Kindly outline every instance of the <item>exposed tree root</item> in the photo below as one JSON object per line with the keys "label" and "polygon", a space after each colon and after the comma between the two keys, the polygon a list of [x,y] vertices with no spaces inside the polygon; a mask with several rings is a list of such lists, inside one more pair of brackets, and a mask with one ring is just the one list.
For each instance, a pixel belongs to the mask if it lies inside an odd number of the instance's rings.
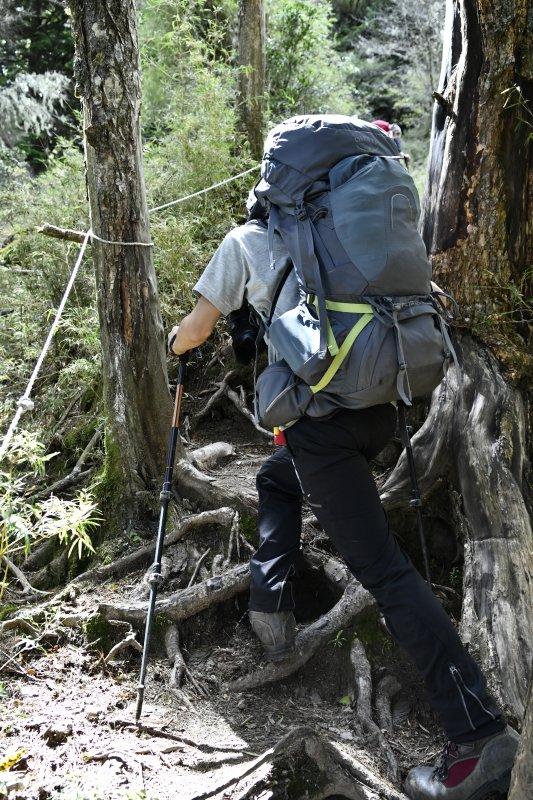
{"label": "exposed tree root", "polygon": [[398,764],[393,752],[380,729],[372,718],[372,689],[371,668],[362,643],[355,637],[351,646],[350,657],[355,673],[355,678],[357,690],[356,711],[357,718],[363,728],[380,750],[387,765],[387,773],[394,782],[398,782]]}
{"label": "exposed tree root", "polygon": [[[87,571],[75,578],[74,582],[93,580],[101,581],[111,577],[121,576],[147,565],[154,556],[154,543],[143,546],[131,553],[116,560],[110,564],[97,567]],[[233,508],[223,507],[211,511],[207,511],[187,517],[179,521],[174,529],[165,538],[165,548],[181,540],[194,531],[209,525],[219,525],[226,528],[233,524],[236,513]]]}
{"label": "exposed tree root", "polygon": [[[194,615],[247,589],[250,579],[249,564],[241,564],[229,570],[224,574],[210,578],[192,586],[172,594],[156,602],[156,613],[164,615],[170,620],[177,621],[185,619]],[[106,619],[117,619],[124,620],[133,624],[141,624],[145,621],[147,611],[145,602],[137,602],[130,605],[100,604],[99,613]]]}
{"label": "exposed tree root", "polygon": [[303,553],[304,559],[313,570],[317,569],[321,571],[335,593],[340,595],[346,588],[350,579],[350,573],[346,565],[337,558],[321,551],[316,548],[310,547],[305,549]]}
{"label": "exposed tree root", "polygon": [[68,567],[68,554],[66,549],[61,552],[47,564],[31,576],[32,584],[39,588],[58,586],[66,578]]}
{"label": "exposed tree root", "polygon": [[375,702],[376,712],[380,729],[391,735],[393,734],[393,723],[391,706],[393,697],[401,690],[401,686],[397,679],[391,675],[386,675],[378,684],[375,696]]}
{"label": "exposed tree root", "polygon": [[[493,355],[483,346],[465,335],[458,337],[457,347],[462,367],[463,381],[460,387],[456,370],[451,367],[447,377],[434,392],[428,417],[412,440],[422,493],[427,494],[438,481],[447,481],[456,491],[451,493],[455,525],[465,540],[465,562],[461,633],[482,662],[493,690],[519,719],[523,716],[533,656],[533,601],[530,587],[533,581],[533,560],[531,556],[531,526],[526,501],[525,477],[526,447],[524,402],[519,391],[506,382]],[[408,499],[410,491],[407,464],[404,453],[383,487],[381,499],[387,508],[396,508]],[[520,642],[522,646],[509,650],[509,641]]]}
{"label": "exposed tree root", "polygon": [[235,455],[235,447],[229,443],[220,441],[212,443],[196,449],[188,454],[192,462],[199,470],[208,469],[213,469],[223,459]]}
{"label": "exposed tree root", "polygon": [[126,649],[133,649],[138,652],[142,652],[143,648],[136,638],[136,633],[132,630],[130,625],[130,629],[125,637],[121,641],[114,645],[106,656],[104,660],[106,664],[110,663],[119,653]]}
{"label": "exposed tree root", "polygon": [[21,569],[11,561],[5,554],[1,559],[1,561],[14,576],[22,587],[22,595],[44,595],[48,594],[47,592],[36,588],[30,583]]}
{"label": "exposed tree root", "polygon": [[240,388],[240,394],[231,388],[230,381],[238,375],[237,370],[231,370],[224,378],[221,383],[215,384],[218,387],[209,399],[205,406],[194,416],[191,422],[193,430],[202,419],[206,417],[212,409],[223,397],[227,397],[244,417],[252,424],[257,431],[270,440],[272,439],[272,433],[261,427],[249,409],[246,402],[246,397],[242,385]]}
{"label": "exposed tree root", "polygon": [[351,579],[338,603],[328,612],[297,634],[294,653],[281,662],[267,663],[251,673],[230,683],[227,688],[231,691],[244,691],[268,684],[289,676],[305,665],[320,647],[324,646],[339,629],[348,627],[356,615],[369,606],[374,602],[371,596],[355,579]]}
{"label": "exposed tree root", "polygon": [[215,478],[210,477],[196,469],[190,461],[183,459],[176,463],[176,482],[181,496],[190,498],[200,503],[204,507],[232,506],[234,510],[248,514],[254,513],[258,502],[256,494],[245,489],[230,492],[225,488],[216,484]]}
{"label": "exposed tree root", "polygon": [[[309,800],[322,800],[335,795],[339,795],[350,800],[375,800],[379,797],[389,800],[406,800],[404,795],[398,792],[385,781],[375,775],[357,760],[343,751],[340,746],[327,740],[312,728],[299,727],[290,731],[274,746],[255,759],[235,776],[200,794],[195,795],[189,800],[207,800],[223,792],[228,800],[231,796],[227,790],[239,783],[259,769],[264,764],[282,764],[286,761],[289,767],[299,753],[311,760],[320,773],[320,780],[314,775],[308,787],[303,787],[299,797],[305,796]],[[260,777],[256,782],[242,797],[246,798],[260,788],[263,781]],[[299,769],[299,783],[305,783],[305,769]]]}
{"label": "exposed tree root", "polygon": [[211,396],[205,406],[196,414],[191,418],[191,430],[194,430],[202,419],[206,417],[219,400],[225,395],[230,380],[236,376],[236,370],[232,370],[228,372],[220,383],[215,384],[218,388]]}
{"label": "exposed tree root", "polygon": [[187,588],[193,585],[200,570],[205,560],[211,551],[211,548],[208,548],[198,559],[196,563],[188,583]]}
{"label": "exposed tree root", "polygon": [[169,679],[169,687],[173,692],[179,701],[183,702],[189,707],[192,705],[182,687],[185,679],[187,679],[191,685],[201,696],[208,697],[209,694],[206,688],[194,675],[188,668],[180,648],[179,631],[177,625],[171,625],[166,629],[164,640],[167,657],[171,666],[171,671]]}
{"label": "exposed tree root", "polygon": [[249,420],[256,430],[268,439],[272,441],[273,433],[265,429],[258,423],[254,415],[248,408],[246,401],[246,397],[242,385],[240,395],[232,389],[228,387],[226,391],[226,395],[245,418]]}

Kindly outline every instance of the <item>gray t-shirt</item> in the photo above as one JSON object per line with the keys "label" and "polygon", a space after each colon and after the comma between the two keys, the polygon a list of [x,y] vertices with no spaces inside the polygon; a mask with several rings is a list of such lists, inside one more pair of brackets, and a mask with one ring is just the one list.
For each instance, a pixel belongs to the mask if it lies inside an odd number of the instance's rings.
{"label": "gray t-shirt", "polygon": [[[274,267],[270,267],[267,228],[255,220],[229,231],[193,289],[208,300],[225,316],[241,307],[245,298],[266,323],[269,317],[273,295],[289,261],[287,252],[279,235],[274,234]],[[274,318],[296,306],[299,300],[298,284],[293,270],[289,275],[279,297],[274,314]],[[269,346],[269,361],[277,360],[275,352]]]}

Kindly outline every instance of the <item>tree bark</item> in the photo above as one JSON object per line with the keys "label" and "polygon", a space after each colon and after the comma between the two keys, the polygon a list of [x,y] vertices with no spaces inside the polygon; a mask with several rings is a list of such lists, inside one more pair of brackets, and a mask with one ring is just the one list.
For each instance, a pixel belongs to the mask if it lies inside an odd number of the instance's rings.
{"label": "tree bark", "polygon": [[522,737],[520,747],[515,762],[511,779],[511,784],[509,794],[509,800],[529,800],[533,795],[533,681],[530,686],[528,704],[522,732]]}
{"label": "tree bark", "polygon": [[[533,182],[531,169],[533,117],[524,104],[532,101],[533,65],[528,50],[531,33],[526,0],[447,0],[444,48],[438,99],[434,107],[427,188],[424,204],[422,227],[427,248],[432,255],[437,282],[441,281],[463,306],[467,321],[483,334],[489,314],[491,322],[498,323],[513,337],[513,323],[519,323],[518,332],[527,335],[527,324],[523,319],[523,297],[527,294],[526,266],[531,263],[532,243],[526,224],[531,212]],[[517,348],[525,350],[524,343],[517,342]],[[514,304],[515,315],[509,315],[510,307]]]}
{"label": "tree bark", "polygon": [[238,92],[239,111],[242,129],[247,138],[253,157],[259,160],[263,153],[265,86],[265,13],[263,0],[239,0],[238,63],[239,69]]}
{"label": "tree bark", "polygon": [[[125,518],[135,518],[141,507],[140,497],[162,473],[166,435],[171,414],[171,404],[168,390],[162,320],[150,247],[111,245],[93,241],[92,253],[95,266],[102,352],[104,401],[107,419],[105,481],[117,518],[123,511]],[[143,172],[140,127],[140,76],[135,3],[130,0],[70,0],[76,51],[75,66],[78,93],[82,100],[88,194],[92,229],[100,237],[111,241],[148,243],[150,239]]]}
{"label": "tree bark", "polygon": [[[415,440],[423,490],[428,491],[438,479],[450,488],[450,505],[455,523],[465,543],[464,599],[461,632],[482,662],[490,682],[515,718],[522,718],[533,654],[531,525],[528,513],[527,406],[518,382],[532,365],[528,349],[527,276],[532,243],[527,224],[531,198],[531,124],[523,104],[530,98],[533,74],[527,54],[528,31],[527,4],[521,0],[448,0],[441,80],[434,111],[427,189],[421,226],[438,283],[454,294],[462,306],[463,324],[470,330],[458,339],[464,381],[461,387],[455,369],[434,394],[430,414]],[[405,464],[400,462],[384,488],[384,500],[392,506],[405,491]]]}

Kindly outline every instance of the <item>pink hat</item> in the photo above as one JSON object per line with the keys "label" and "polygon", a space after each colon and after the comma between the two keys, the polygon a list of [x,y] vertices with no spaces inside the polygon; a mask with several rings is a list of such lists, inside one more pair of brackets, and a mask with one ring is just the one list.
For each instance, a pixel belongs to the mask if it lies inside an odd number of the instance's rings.
{"label": "pink hat", "polygon": [[377,119],[372,121],[372,124],[382,129],[385,133],[389,133],[391,128],[391,124],[384,120]]}

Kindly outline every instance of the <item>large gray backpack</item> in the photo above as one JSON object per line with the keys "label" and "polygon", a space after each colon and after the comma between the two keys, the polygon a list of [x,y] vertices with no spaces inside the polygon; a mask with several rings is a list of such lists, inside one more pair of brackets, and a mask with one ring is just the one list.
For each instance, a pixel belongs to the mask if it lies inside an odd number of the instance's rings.
{"label": "large gray backpack", "polygon": [[444,309],[431,286],[431,268],[417,227],[420,209],[416,188],[392,140],[380,128],[355,118],[335,114],[291,118],[273,129],[267,139],[260,180],[255,190],[257,198],[268,207],[270,252],[276,231],[281,235],[295,269],[301,293],[300,305],[275,319],[268,327],[268,339],[283,359],[267,367],[257,382],[258,415],[267,427],[283,425],[305,414],[320,417],[339,407],[358,409],[399,399],[409,406],[413,397],[429,394],[440,382],[450,360],[455,357],[447,327]]}

